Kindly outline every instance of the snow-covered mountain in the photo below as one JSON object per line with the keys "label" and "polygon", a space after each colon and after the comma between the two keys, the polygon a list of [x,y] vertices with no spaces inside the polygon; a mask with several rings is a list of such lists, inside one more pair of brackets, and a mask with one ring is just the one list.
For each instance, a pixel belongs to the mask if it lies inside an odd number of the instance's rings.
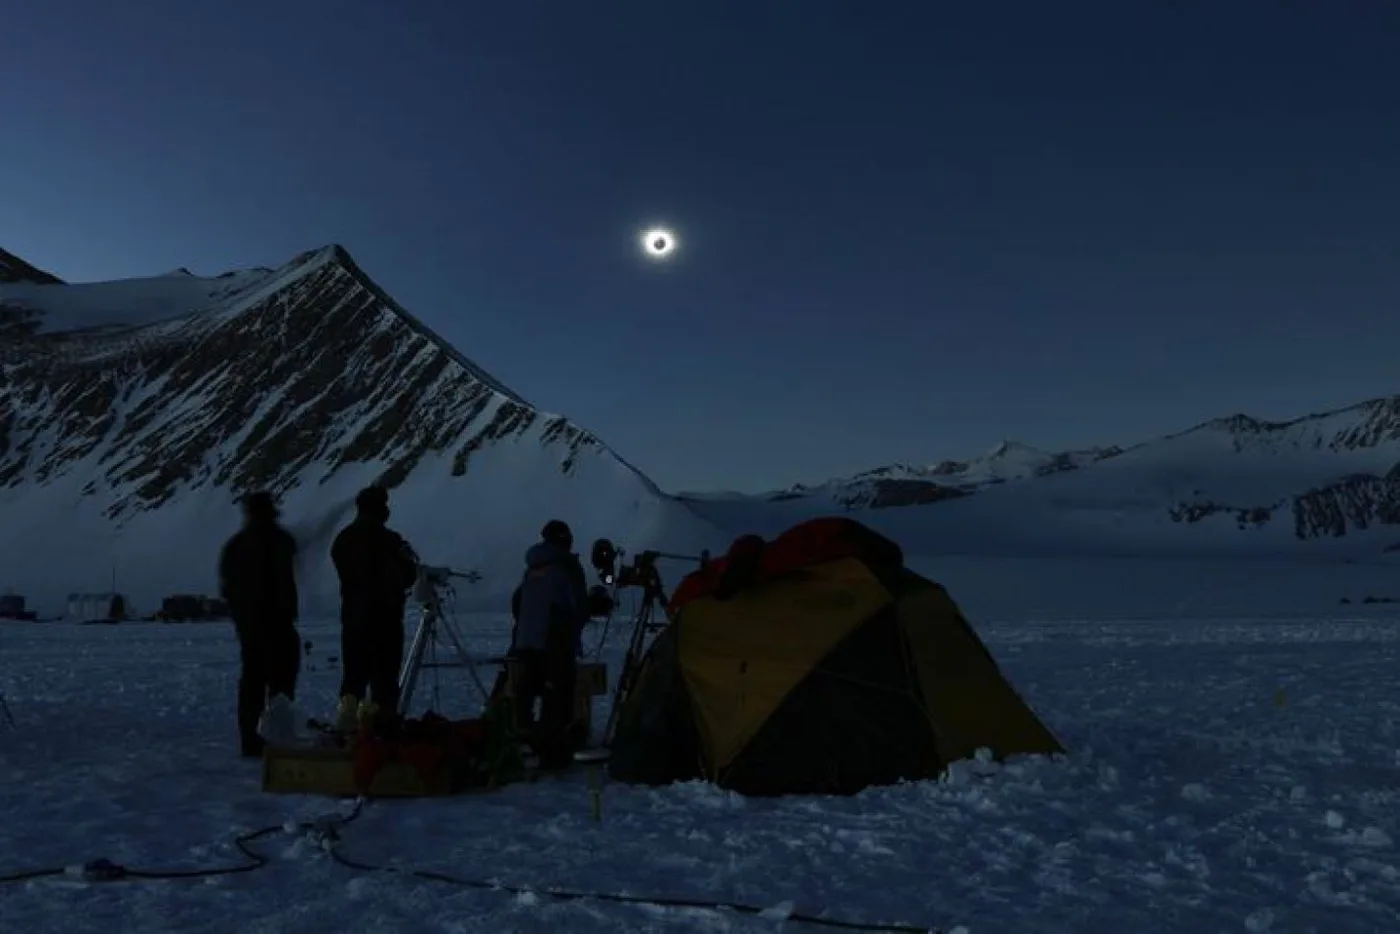
{"label": "snow-covered mountain", "polygon": [[[812,486],[798,484],[783,490],[762,494],[761,498],[770,501],[806,499],[837,509],[887,508],[934,503],[963,496],[994,485],[1075,469],[1121,453],[1121,449],[1113,447],[1051,453],[1012,441],[1003,441],[982,457],[964,461],[944,460],[928,466],[893,464]],[[684,494],[685,498],[714,499],[716,494]]]}
{"label": "snow-covered mountain", "polygon": [[283,267],[248,269],[205,278],[182,269],[143,279],[71,284],[0,250],[0,587],[22,592],[44,612],[57,611],[68,593],[118,588],[147,610],[170,592],[213,592],[216,549],[239,522],[234,501],[242,491],[268,487],[283,496],[287,520],[303,541],[307,612],[332,609],[336,587],[325,555],[333,532],[351,515],[354,491],[374,480],[393,487],[394,520],[430,562],[481,568],[488,581],[463,597],[491,607],[513,585],[523,550],[550,516],[569,520],[582,543],[604,534],[628,546],[689,553],[722,549],[738,532],[774,533],[812,515],[853,512],[915,553],[1272,553],[1377,556],[1400,544],[1400,395],[1280,423],[1234,415],[1135,445],[1048,452],[1007,441],[978,459],[881,468],[852,477],[755,496],[723,493],[667,495],[589,432],[537,407],[437,336],[384,293],[339,246],[304,253]]}
{"label": "snow-covered mountain", "polygon": [[217,548],[238,525],[237,495],[262,487],[281,495],[286,520],[303,541],[306,610],[323,612],[335,602],[334,578],[326,556],[331,535],[352,513],[354,492],[373,480],[391,486],[392,524],[405,533],[428,562],[479,568],[489,576],[473,593],[492,600],[513,586],[525,549],[551,516],[568,520],[582,543],[604,534],[630,547],[687,551],[724,546],[725,537],[569,419],[542,411],[449,345],[385,294],[338,245],[305,253],[280,268],[243,270],[205,279],[180,268],[166,276],[68,285],[8,254],[0,254],[0,588],[12,587],[48,613],[58,609],[69,592],[118,589],[147,611],[172,592],[214,592]]}
{"label": "snow-covered mountain", "polygon": [[773,530],[807,515],[833,511],[858,511],[862,519],[901,537],[912,548],[929,551],[982,550],[1237,551],[1376,554],[1400,544],[1400,495],[1400,395],[1276,423],[1239,415],[1211,420],[1186,431],[1123,448],[1116,446],[1052,453],[1009,442],[972,461],[944,461],[928,467],[891,466],[817,485],[755,496],[687,498],[694,508],[718,522],[730,524],[764,513],[758,532]]}

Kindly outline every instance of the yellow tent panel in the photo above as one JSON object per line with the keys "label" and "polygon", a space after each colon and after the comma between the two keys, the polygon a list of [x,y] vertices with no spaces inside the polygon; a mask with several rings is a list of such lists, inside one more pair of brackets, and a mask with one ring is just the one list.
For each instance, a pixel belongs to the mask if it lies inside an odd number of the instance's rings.
{"label": "yellow tent panel", "polygon": [[788,694],[846,635],[891,603],[893,596],[859,560],[849,558],[808,569],[798,578],[748,590],[724,601],[708,596],[686,607],[682,621],[677,624],[678,655],[702,738],[705,763],[712,774],[728,766]]}
{"label": "yellow tent panel", "polygon": [[1004,755],[1013,753],[1050,754],[1062,751],[1061,746],[1003,677],[995,661],[942,587],[929,587],[905,595],[898,605],[898,617],[913,659],[926,710],[935,733],[940,755],[946,762],[971,757],[979,746],[989,747]]}

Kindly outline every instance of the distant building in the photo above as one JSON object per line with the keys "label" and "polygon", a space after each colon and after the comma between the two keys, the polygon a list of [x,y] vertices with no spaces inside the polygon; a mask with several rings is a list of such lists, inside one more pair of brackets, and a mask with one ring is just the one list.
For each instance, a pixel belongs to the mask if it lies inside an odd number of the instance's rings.
{"label": "distant building", "polygon": [[22,620],[31,621],[36,619],[37,613],[26,608],[26,600],[24,596],[12,593],[0,594],[0,619]]}
{"label": "distant building", "polygon": [[123,594],[113,592],[101,593],[76,593],[68,595],[68,617],[79,621],[100,620],[122,620],[128,618],[128,603]]}
{"label": "distant building", "polygon": [[221,620],[228,618],[228,609],[222,600],[201,595],[189,594],[174,594],[163,599],[161,610],[156,614],[156,618],[168,622],[188,622]]}

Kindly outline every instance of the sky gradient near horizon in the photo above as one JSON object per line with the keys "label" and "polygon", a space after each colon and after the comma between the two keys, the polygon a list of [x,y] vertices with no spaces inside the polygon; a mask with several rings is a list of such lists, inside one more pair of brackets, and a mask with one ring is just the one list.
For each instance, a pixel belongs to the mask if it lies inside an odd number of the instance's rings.
{"label": "sky gradient near horizon", "polygon": [[[668,490],[769,489],[888,464],[975,456],[1006,437],[1047,448],[1133,442],[1235,411],[1281,419],[1400,390],[1400,4],[1236,2],[943,3],[729,0],[681,2],[247,2],[220,8],[157,0],[137,5],[56,0],[9,11],[0,68],[0,246],[73,282],[282,263],[302,250],[338,241],[403,305],[534,404],[587,426]],[[634,239],[650,223],[672,224],[683,247],[665,266],[643,260]]]}

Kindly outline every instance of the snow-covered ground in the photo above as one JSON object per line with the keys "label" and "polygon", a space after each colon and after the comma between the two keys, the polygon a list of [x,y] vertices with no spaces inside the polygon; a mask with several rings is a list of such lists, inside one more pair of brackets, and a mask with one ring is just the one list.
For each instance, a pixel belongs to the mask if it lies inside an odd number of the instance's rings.
{"label": "snow-covered ground", "polygon": [[37,312],[40,331],[53,332],[113,328],[131,328],[171,321],[212,309],[255,295],[255,289],[278,281],[272,269],[239,270],[219,277],[198,277],[185,273],[172,273],[161,276],[128,279],[109,282],[49,284],[22,283],[0,284],[0,303]]}
{"label": "snow-covered ground", "polygon": [[[446,800],[370,803],[341,833],[343,854],[357,860],[530,888],[732,902],[854,921],[973,932],[1389,931],[1400,912],[1400,608],[1357,606],[1314,617],[1082,619],[1037,622],[1022,616],[976,622],[1006,672],[1071,751],[1066,761],[1023,760],[998,768],[955,767],[944,780],[869,791],[853,798],[742,799],[698,783],[653,790],[608,783],[599,822],[594,822],[585,775]],[[263,794],[257,764],[236,758],[233,719],[237,648],[227,625],[127,625],[0,624],[0,681],[18,726],[0,726],[0,875],[105,858],[141,870],[233,866],[246,861],[231,843],[238,833],[349,810],[351,803]],[[60,876],[0,886],[0,928],[18,931],[767,931],[821,928],[735,912],[526,896],[339,866],[304,833],[281,830],[250,845],[270,861],[253,872],[189,880],[92,882]],[[339,677],[334,623],[312,622],[300,700],[310,714],[330,711]],[[463,671],[425,673],[420,698],[449,714],[472,712],[473,692]],[[457,624],[482,655],[501,649],[507,625],[501,616],[463,616]]]}

